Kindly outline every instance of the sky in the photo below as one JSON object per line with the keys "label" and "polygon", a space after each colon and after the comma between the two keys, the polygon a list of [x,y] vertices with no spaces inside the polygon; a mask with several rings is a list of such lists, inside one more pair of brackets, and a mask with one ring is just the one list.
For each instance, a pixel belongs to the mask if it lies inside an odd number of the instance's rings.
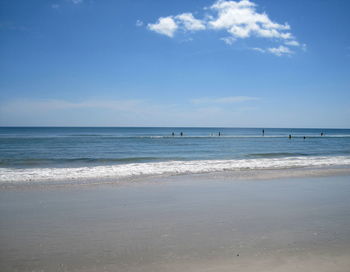
{"label": "sky", "polygon": [[28,1],[17,0],[0,0],[0,126],[159,126],[276,127],[350,128],[350,0],[243,0],[239,1],[219,0],[179,0],[175,1],[153,0],[39,0]]}

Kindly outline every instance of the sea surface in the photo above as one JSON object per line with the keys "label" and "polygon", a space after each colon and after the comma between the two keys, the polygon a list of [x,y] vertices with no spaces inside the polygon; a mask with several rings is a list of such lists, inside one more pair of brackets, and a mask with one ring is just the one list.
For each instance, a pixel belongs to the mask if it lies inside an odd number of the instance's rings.
{"label": "sea surface", "polygon": [[261,169],[283,169],[313,167],[336,167],[341,166],[350,167],[350,129],[322,129],[264,128],[264,135],[261,128],[161,128],[137,127],[133,128],[121,127],[81,127],[77,128],[69,127],[0,127],[0,183],[93,179],[108,178],[114,179],[146,175],[169,175],[191,173],[205,173],[219,171],[233,171]]}

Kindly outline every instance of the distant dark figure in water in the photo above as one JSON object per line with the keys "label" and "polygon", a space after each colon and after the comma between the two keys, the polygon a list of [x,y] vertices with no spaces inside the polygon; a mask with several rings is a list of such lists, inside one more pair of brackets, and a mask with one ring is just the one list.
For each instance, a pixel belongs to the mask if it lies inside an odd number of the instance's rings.
{"label": "distant dark figure in water", "polygon": [[292,137],[290,133],[288,137],[290,140]]}
{"label": "distant dark figure in water", "polygon": [[221,136],[221,132],[220,133],[219,131],[218,136]]}
{"label": "distant dark figure in water", "polygon": [[305,140],[306,138],[304,135],[303,139]]}
{"label": "distant dark figure in water", "polygon": [[175,134],[176,133],[172,132],[172,136],[175,136]]}
{"label": "distant dark figure in water", "polygon": [[323,134],[325,133],[321,132],[321,136],[325,135]]}
{"label": "distant dark figure in water", "polygon": [[182,133],[181,131],[180,136],[183,136],[183,132]]}
{"label": "distant dark figure in water", "polygon": [[263,137],[265,132],[263,128],[262,133],[262,135]]}

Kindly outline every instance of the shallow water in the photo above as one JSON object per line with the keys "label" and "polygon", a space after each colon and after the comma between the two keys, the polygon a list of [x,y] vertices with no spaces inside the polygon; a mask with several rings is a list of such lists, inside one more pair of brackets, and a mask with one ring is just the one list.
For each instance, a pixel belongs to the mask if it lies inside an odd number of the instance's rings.
{"label": "shallow water", "polygon": [[[17,128],[0,128],[0,182],[10,182],[40,180],[82,179],[95,178],[115,178],[148,175],[192,173],[203,173],[215,171],[250,169],[275,169],[301,167],[341,166],[350,164],[350,130],[342,129],[264,129],[264,136],[261,128],[29,128]],[[287,135],[293,135],[290,140]]]}

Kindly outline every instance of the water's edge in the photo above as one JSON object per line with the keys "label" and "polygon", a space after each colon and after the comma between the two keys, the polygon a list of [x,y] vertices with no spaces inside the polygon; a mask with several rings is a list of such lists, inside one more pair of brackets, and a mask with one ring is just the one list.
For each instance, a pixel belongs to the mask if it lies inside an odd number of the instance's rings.
{"label": "water's edge", "polygon": [[251,170],[247,169],[237,170],[218,171],[202,173],[186,173],[167,175],[150,175],[136,176],[121,178],[99,178],[79,179],[73,180],[69,179],[53,180],[33,180],[25,182],[0,182],[0,191],[6,190],[37,189],[64,188],[81,188],[87,186],[112,185],[115,186],[125,186],[145,184],[164,184],[168,182],[187,181],[201,181],[203,180],[213,182],[217,180],[225,180],[231,182],[238,181],[288,179],[292,178],[325,177],[348,176],[350,182],[350,166],[330,166],[326,167],[308,167],[300,168],[278,169],[259,169]]}

